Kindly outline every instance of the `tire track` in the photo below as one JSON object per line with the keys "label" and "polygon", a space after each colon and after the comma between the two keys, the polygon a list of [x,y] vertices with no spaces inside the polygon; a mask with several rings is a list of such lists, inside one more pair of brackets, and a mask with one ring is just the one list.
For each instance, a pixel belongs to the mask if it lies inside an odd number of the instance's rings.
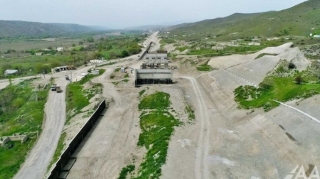
{"label": "tire track", "polygon": [[193,89],[197,98],[199,114],[200,114],[200,118],[201,126],[200,133],[198,141],[196,153],[195,168],[195,178],[198,179],[210,179],[209,174],[208,161],[207,161],[209,150],[210,125],[209,117],[206,105],[202,94],[200,90],[197,82],[195,78],[193,77],[181,77],[187,79],[192,83],[192,85]]}

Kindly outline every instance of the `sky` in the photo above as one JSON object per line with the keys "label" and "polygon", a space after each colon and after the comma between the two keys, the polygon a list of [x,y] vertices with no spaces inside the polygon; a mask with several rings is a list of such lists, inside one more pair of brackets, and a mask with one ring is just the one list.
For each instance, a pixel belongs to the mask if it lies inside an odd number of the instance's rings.
{"label": "sky", "polygon": [[207,19],[213,19],[219,17],[224,17],[236,13],[245,13],[262,12],[274,10],[280,10],[288,8],[303,2],[306,0],[53,0],[0,0],[1,3],[0,20],[17,20],[50,23],[72,23],[84,25],[89,25],[100,26],[110,28],[122,28],[135,27],[147,25],[173,25],[188,22],[194,22]]}

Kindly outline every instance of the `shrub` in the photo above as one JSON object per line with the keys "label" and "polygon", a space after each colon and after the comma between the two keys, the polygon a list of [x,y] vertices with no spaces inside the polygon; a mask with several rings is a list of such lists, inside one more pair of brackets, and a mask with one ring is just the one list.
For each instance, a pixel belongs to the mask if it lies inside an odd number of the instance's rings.
{"label": "shrub", "polygon": [[295,81],[297,84],[301,84],[303,80],[301,76],[297,76],[295,79]]}

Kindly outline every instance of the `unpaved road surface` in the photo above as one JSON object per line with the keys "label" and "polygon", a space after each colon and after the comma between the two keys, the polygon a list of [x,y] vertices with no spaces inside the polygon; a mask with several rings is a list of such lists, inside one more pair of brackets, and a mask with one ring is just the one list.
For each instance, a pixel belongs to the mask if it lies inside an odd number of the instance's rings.
{"label": "unpaved road surface", "polygon": [[43,127],[42,132],[37,142],[19,171],[14,178],[19,179],[32,178],[36,179],[40,179],[46,174],[47,167],[50,162],[56,148],[58,140],[59,140],[60,134],[64,125],[66,115],[65,110],[66,110],[65,101],[65,93],[67,82],[62,76],[55,80],[57,84],[61,86],[62,92],[57,94],[54,90],[49,92],[48,100],[45,107],[45,119]]}
{"label": "unpaved road surface", "polygon": [[[100,121],[98,121],[92,132],[84,141],[75,154],[77,160],[67,178],[99,178],[114,179],[118,177],[122,167],[133,163],[138,164],[142,161],[147,150],[137,147],[137,142],[140,134],[138,105],[140,100],[139,92],[144,89],[151,93],[157,91],[163,91],[170,94],[170,98],[178,119],[185,120],[184,106],[187,100],[195,110],[196,119],[192,122],[186,122],[181,126],[177,127],[170,141],[166,163],[162,168],[162,179],[185,179],[246,178],[273,179],[284,178],[298,165],[303,165],[307,170],[309,165],[320,166],[320,137],[319,124],[310,119],[308,115],[318,118],[320,112],[318,108],[320,101],[319,95],[298,102],[298,104],[290,102],[287,103],[299,111],[282,105],[266,113],[262,109],[248,110],[238,109],[238,105],[234,100],[233,90],[241,85],[258,85],[268,72],[274,68],[280,58],[286,57],[290,60],[301,61],[301,69],[307,67],[304,58],[299,55],[299,49],[291,48],[289,43],[277,48],[268,48],[261,52],[275,53],[279,55],[269,56],[259,59],[254,59],[256,55],[220,57],[211,61],[209,64],[220,69],[207,73],[188,73],[178,71],[174,71],[174,79],[177,83],[170,85],[153,85],[134,88],[134,76],[130,74],[130,79],[128,83],[119,85],[114,85],[109,77],[113,70],[120,65],[136,68],[140,66],[139,62],[132,61],[105,67],[100,67],[108,70],[102,75],[92,81],[104,84],[103,97],[112,99],[109,108]],[[220,62],[225,58],[226,63]],[[263,66],[267,69],[259,70]]]}
{"label": "unpaved road surface", "polygon": [[45,119],[43,123],[42,131],[35,145],[28,156],[26,160],[14,178],[19,179],[24,179],[29,178],[36,179],[40,179],[44,177],[46,173],[49,164],[53,156],[55,151],[63,128],[65,123],[66,115],[65,95],[66,87],[69,82],[65,79],[65,75],[70,75],[70,73],[79,74],[86,71],[89,67],[78,70],[73,71],[63,72],[53,74],[56,84],[61,87],[62,91],[60,94],[55,91],[49,91],[49,96],[45,108]]}
{"label": "unpaved road surface", "polygon": [[210,129],[211,129],[208,112],[207,110],[207,106],[204,100],[202,93],[199,88],[198,82],[196,81],[194,77],[182,77],[187,79],[191,82],[195,95],[197,98],[198,107],[200,107],[196,110],[201,111],[199,114],[200,114],[199,118],[200,118],[201,127],[199,131],[200,133],[197,146],[195,165],[195,178],[198,179],[210,179],[209,175],[209,171],[207,159],[209,151],[209,145]]}
{"label": "unpaved road surface", "polygon": [[[24,80],[34,78],[40,75],[35,75],[37,76],[32,76],[17,78],[12,79],[11,82],[13,84],[17,84]],[[9,79],[3,79],[5,80],[0,80],[0,90],[5,88],[10,84]]]}

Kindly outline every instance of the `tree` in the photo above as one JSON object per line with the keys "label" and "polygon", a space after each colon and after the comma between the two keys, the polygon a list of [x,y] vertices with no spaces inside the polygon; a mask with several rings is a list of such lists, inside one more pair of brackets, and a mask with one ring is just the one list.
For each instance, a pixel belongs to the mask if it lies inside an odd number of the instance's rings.
{"label": "tree", "polygon": [[83,41],[81,41],[80,40],[79,45],[83,45]]}
{"label": "tree", "polygon": [[90,37],[86,39],[87,41],[88,42],[92,42],[90,43],[94,42],[94,41],[93,37]]}
{"label": "tree", "polygon": [[301,84],[303,80],[301,76],[300,75],[295,78],[295,82],[298,84]]}
{"label": "tree", "polygon": [[122,57],[126,57],[130,55],[129,54],[128,51],[124,50],[121,52]]}

